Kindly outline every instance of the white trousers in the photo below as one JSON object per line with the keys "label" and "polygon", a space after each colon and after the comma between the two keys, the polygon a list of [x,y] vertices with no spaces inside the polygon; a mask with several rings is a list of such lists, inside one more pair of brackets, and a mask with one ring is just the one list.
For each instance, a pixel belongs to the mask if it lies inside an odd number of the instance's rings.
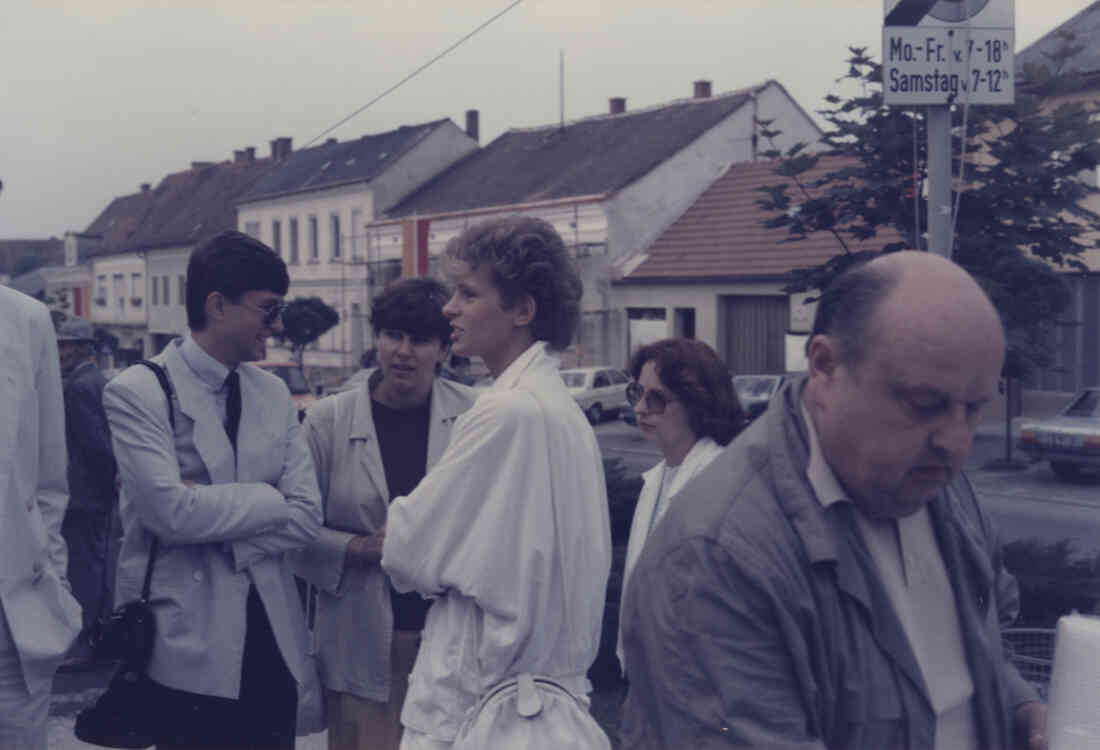
{"label": "white trousers", "polygon": [[50,699],[49,687],[42,688],[35,695],[29,692],[24,678],[18,654],[16,650],[2,605],[0,605],[0,750],[44,750],[47,746],[47,721]]}

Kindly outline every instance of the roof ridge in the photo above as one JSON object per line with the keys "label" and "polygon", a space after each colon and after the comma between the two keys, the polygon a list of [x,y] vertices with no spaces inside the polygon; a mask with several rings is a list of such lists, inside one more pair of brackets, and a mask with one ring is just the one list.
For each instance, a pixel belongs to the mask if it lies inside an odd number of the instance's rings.
{"label": "roof ridge", "polygon": [[[604,113],[576,118],[563,122],[566,128],[583,123],[616,118],[625,119],[630,117],[649,113],[663,109],[694,104],[700,105],[747,95],[761,90],[771,84],[775,83],[775,79],[767,79],[763,83],[713,95],[708,97],[685,97],[615,114]],[[560,129],[563,125],[559,123],[549,124],[525,127],[516,127],[507,129],[502,135],[514,133],[536,133],[544,131]]]}

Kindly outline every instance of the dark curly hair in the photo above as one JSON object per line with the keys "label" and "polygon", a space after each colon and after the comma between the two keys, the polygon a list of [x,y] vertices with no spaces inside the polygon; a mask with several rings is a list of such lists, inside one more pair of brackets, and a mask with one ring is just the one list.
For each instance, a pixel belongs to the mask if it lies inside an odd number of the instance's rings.
{"label": "dark curly hair", "polygon": [[629,366],[630,373],[637,381],[646,362],[653,362],[659,379],[668,390],[684,404],[690,425],[697,438],[710,437],[720,445],[727,445],[745,426],[745,413],[733,388],[731,375],[726,366],[711,347],[697,340],[680,338],[658,340],[635,351]]}
{"label": "dark curly hair", "polygon": [[530,295],[536,303],[535,317],[530,326],[534,339],[546,341],[551,349],[562,350],[569,346],[577,330],[580,318],[580,303],[583,286],[560,236],[550,224],[540,219],[524,216],[513,216],[487,221],[470,227],[448,243],[443,253],[446,259],[466,261],[473,269],[485,264],[489,267],[491,280],[500,294],[504,308],[512,307],[525,295]]}
{"label": "dark curly hair", "polygon": [[427,277],[402,279],[392,283],[371,302],[370,322],[376,337],[384,328],[405,332],[414,338],[437,339],[444,348],[448,345],[451,333],[451,325],[442,310],[449,297],[446,287],[437,280]]}
{"label": "dark curly hair", "polygon": [[188,326],[192,331],[200,331],[206,328],[206,301],[210,293],[217,291],[232,301],[237,303],[245,292],[255,290],[270,291],[281,296],[286,295],[289,287],[289,277],[285,263],[270,247],[255,238],[237,231],[229,230],[214,236],[193,251],[189,259],[185,285]]}

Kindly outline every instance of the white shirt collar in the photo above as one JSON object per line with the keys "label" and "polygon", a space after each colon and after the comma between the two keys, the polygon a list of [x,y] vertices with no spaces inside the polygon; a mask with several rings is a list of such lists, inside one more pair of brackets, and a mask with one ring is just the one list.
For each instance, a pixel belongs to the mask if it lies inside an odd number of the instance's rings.
{"label": "white shirt collar", "polygon": [[494,381],[491,389],[509,389],[515,386],[524,372],[533,364],[544,356],[550,357],[546,352],[546,342],[541,340],[535,342],[507,366]]}

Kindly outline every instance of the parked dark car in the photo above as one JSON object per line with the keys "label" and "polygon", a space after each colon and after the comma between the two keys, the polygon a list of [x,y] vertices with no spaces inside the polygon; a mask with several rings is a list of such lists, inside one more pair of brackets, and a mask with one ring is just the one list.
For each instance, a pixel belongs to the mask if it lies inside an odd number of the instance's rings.
{"label": "parked dark car", "polygon": [[783,374],[744,374],[733,376],[733,386],[739,401],[746,415],[748,421],[752,421],[765,411],[770,400],[780,389],[789,377]]}

